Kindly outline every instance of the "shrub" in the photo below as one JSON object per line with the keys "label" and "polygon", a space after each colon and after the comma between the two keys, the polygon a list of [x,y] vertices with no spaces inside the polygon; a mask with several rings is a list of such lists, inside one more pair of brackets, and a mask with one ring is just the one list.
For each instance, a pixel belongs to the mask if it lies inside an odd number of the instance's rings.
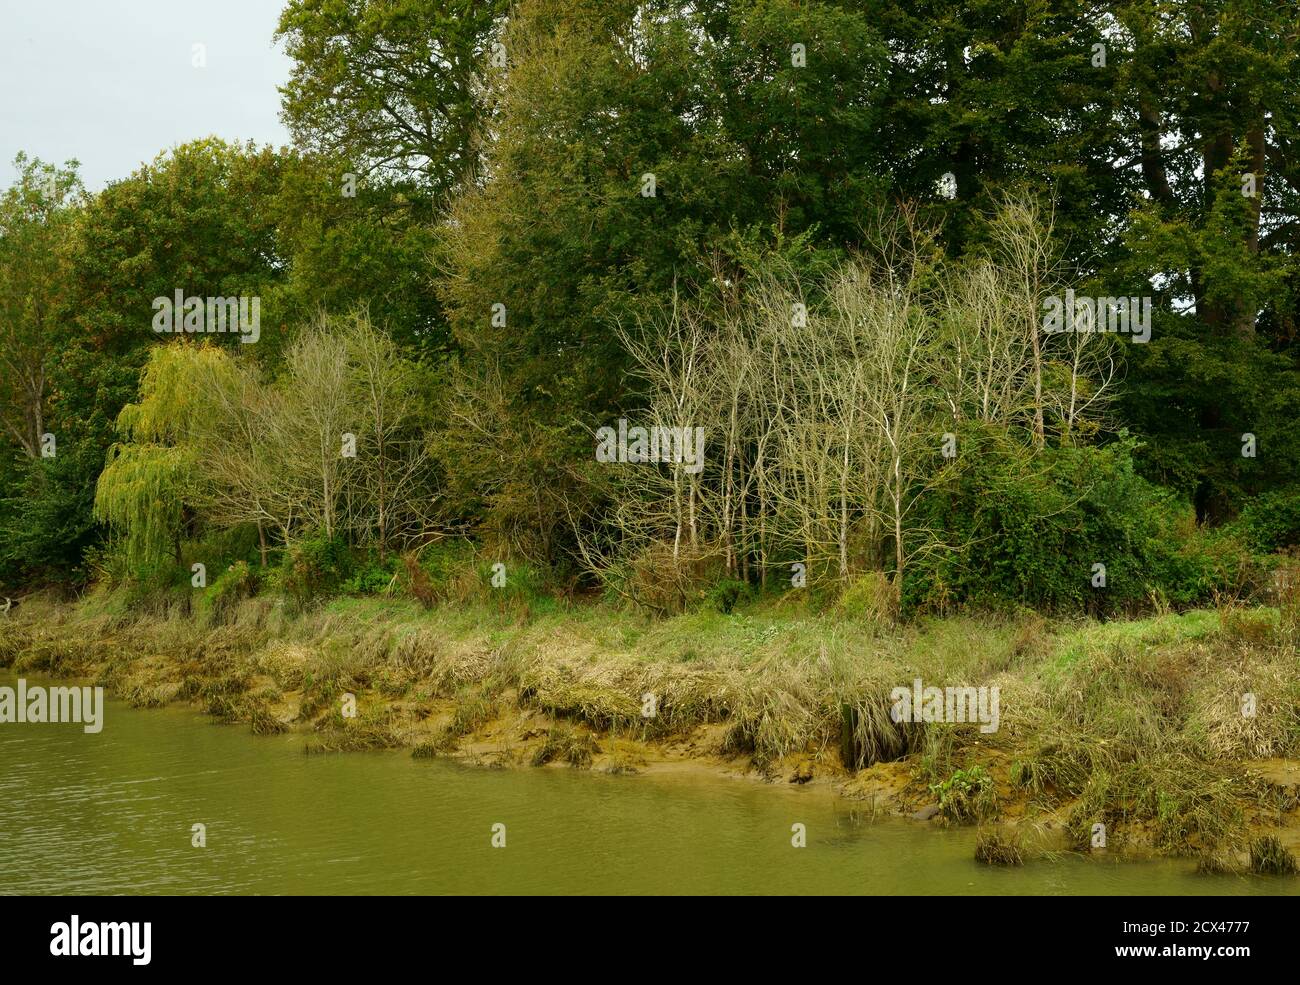
{"label": "shrub", "polygon": [[408,593],[416,599],[426,609],[431,609],[436,601],[437,597],[433,582],[426,569],[422,567],[416,554],[412,552],[403,556],[403,568],[404,584]]}
{"label": "shrub", "polygon": [[187,612],[191,599],[190,571],[172,562],[161,562],[153,565],[137,567],[125,576],[121,584],[123,603],[126,611],[138,614],[164,614],[175,606]]}
{"label": "shrub", "polygon": [[392,582],[397,568],[397,558],[391,555],[382,562],[372,556],[354,569],[352,575],[340,586],[345,594],[357,596],[376,595],[385,591]]}
{"label": "shrub", "polygon": [[719,583],[722,579],[720,555],[706,546],[674,545],[670,542],[655,541],[651,543],[612,574],[610,578],[624,598],[629,598],[636,604],[661,615],[679,614],[705,596],[710,586]]}
{"label": "shrub", "polygon": [[530,610],[545,606],[553,601],[547,591],[547,578],[539,568],[525,561],[503,559],[499,562],[505,565],[505,583],[499,587],[493,585],[495,560],[488,560],[478,554],[473,543],[462,538],[432,542],[418,552],[412,552],[402,559],[402,581],[406,591],[428,608],[443,600],[460,604],[495,603],[503,607],[520,606]]}
{"label": "shrub", "polygon": [[705,593],[705,601],[710,607],[723,614],[731,614],[739,602],[751,600],[755,594],[753,588],[745,582],[730,578],[723,578],[711,586]]}
{"label": "shrub", "polygon": [[345,542],[339,537],[327,538],[321,533],[299,541],[287,547],[278,574],[278,587],[302,606],[316,598],[337,593],[353,571],[351,552]]}
{"label": "shrub", "polygon": [[[545,608],[554,602],[548,590],[547,578],[543,570],[531,563],[518,560],[500,562],[483,562],[478,569],[480,581],[486,588],[489,598],[503,607],[522,604],[532,610],[540,607]],[[504,577],[504,584],[497,586],[492,583],[498,573]],[[503,565],[503,570],[495,569],[497,563]]]}
{"label": "shrub", "polygon": [[257,576],[246,561],[238,561],[222,572],[201,596],[201,611],[205,612],[210,620],[215,623],[220,623],[225,621],[239,601],[253,596],[257,589]]}
{"label": "shrub", "polygon": [[1300,484],[1254,497],[1242,510],[1237,525],[1252,548],[1261,553],[1271,553],[1286,547],[1300,545]]}
{"label": "shrub", "polygon": [[947,819],[958,823],[990,817],[996,812],[996,794],[992,779],[985,769],[977,765],[967,769],[957,769],[947,780],[929,787],[930,791],[937,797],[941,811]]}
{"label": "shrub", "polygon": [[[1192,506],[1135,474],[1133,460],[1136,442],[1126,436],[1106,447],[1068,447],[1049,449],[1031,457],[995,435],[983,434],[969,442],[962,457],[919,506],[915,524],[946,548],[921,554],[907,572],[902,592],[906,610],[942,610],[948,602],[996,608],[1018,603],[1057,611],[1086,610],[1099,616],[1145,607],[1153,596],[1182,607],[1210,599],[1218,592],[1238,590],[1253,577],[1242,540],[1229,534],[1198,531]],[[1105,565],[1106,587],[1092,586],[1095,564]]]}
{"label": "shrub", "polygon": [[1272,588],[1279,610],[1278,639],[1283,645],[1294,649],[1300,637],[1300,555],[1283,556],[1272,574]]}
{"label": "shrub", "polygon": [[889,576],[883,572],[871,572],[859,576],[849,583],[839,596],[838,607],[848,617],[880,623],[892,622],[898,614],[898,593]]}
{"label": "shrub", "polygon": [[430,543],[418,553],[418,561],[421,567],[427,574],[433,586],[444,596],[449,585],[466,571],[474,569],[476,562],[474,545],[470,541],[461,539],[447,539]]}
{"label": "shrub", "polygon": [[201,538],[184,542],[181,547],[181,564],[188,571],[195,562],[202,562],[211,573],[222,570],[239,561],[244,561],[255,567],[260,566],[260,559],[256,526],[251,524],[243,524],[228,530],[207,531]]}

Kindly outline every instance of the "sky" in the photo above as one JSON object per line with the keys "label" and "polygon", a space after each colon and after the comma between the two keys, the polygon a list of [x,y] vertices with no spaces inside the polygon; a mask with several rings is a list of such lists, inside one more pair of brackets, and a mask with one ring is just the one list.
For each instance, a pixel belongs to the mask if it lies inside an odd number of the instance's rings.
{"label": "sky", "polygon": [[[86,187],[94,192],[130,173],[175,144],[210,135],[282,146],[290,139],[279,117],[279,86],[287,81],[291,62],[272,38],[283,0],[0,0],[0,188],[14,180],[13,158],[21,150],[52,163],[77,158]],[[195,67],[195,45],[205,45],[206,67]]]}

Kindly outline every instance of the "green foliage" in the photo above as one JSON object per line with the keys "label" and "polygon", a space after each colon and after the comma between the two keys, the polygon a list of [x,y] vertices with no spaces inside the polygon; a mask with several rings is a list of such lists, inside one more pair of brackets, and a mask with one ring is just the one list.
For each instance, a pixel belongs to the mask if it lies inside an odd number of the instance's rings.
{"label": "green foliage", "polygon": [[435,585],[444,587],[457,577],[475,566],[475,556],[474,545],[468,540],[450,538],[431,542],[420,553],[420,563]]}
{"label": "green foliage", "polygon": [[988,818],[996,812],[996,792],[992,778],[982,766],[975,765],[967,769],[957,769],[948,778],[937,784],[930,785],[929,790],[937,798],[941,812],[949,820],[960,823]]}
{"label": "green foliage", "polygon": [[14,441],[30,459],[39,456],[51,403],[47,369],[53,353],[53,339],[69,289],[67,250],[83,195],[75,160],[62,169],[19,153],[13,163],[19,178],[0,195],[0,350],[4,372],[0,373],[0,434],[5,442]]}
{"label": "green foliage", "polygon": [[220,623],[226,620],[237,603],[256,594],[259,583],[258,572],[242,559],[229,566],[203,591],[199,608],[213,623]]}
{"label": "green foliage", "polygon": [[[1300,435],[1288,424],[1300,414],[1300,375],[1294,358],[1271,350],[1262,338],[1214,337],[1186,319],[1165,316],[1154,319],[1153,336],[1149,345],[1129,347],[1130,380],[1118,404],[1118,411],[1134,432],[1144,435],[1143,447],[1135,460],[1143,476],[1175,490],[1195,504],[1199,517],[1215,523],[1231,519],[1243,501],[1253,495],[1292,485],[1300,467]],[[1255,458],[1243,456],[1245,434],[1255,436]]]}
{"label": "green foliage", "polygon": [[[1187,605],[1210,599],[1214,591],[1239,587],[1248,563],[1240,544],[1231,538],[1199,535],[1189,505],[1137,475],[1132,461],[1137,442],[1127,437],[1102,448],[1072,447],[1052,449],[1035,459],[986,441],[978,451],[968,450],[921,506],[920,524],[939,535],[941,547],[921,559],[904,578],[904,605],[909,609],[942,609],[955,603],[995,606],[1016,602],[1058,611],[1086,609],[1102,615],[1146,604],[1154,592],[1172,604]],[[1105,565],[1106,587],[1093,587],[1094,564]]]}
{"label": "green foliage", "polygon": [[[561,555],[568,518],[586,507],[578,476],[591,464],[589,423],[602,422],[629,399],[625,356],[610,326],[635,323],[666,305],[679,281],[706,284],[714,258],[737,277],[736,240],[755,236],[778,242],[829,222],[837,234],[858,222],[864,205],[882,188],[873,166],[878,144],[868,138],[873,86],[887,57],[864,16],[833,5],[768,2],[731,9],[665,3],[662,16],[642,16],[631,2],[529,0],[516,8],[503,37],[511,70],[487,76],[496,113],[486,147],[490,179],[461,193],[441,234],[438,291],[463,354],[464,399],[453,404],[453,416],[483,422],[467,439],[441,449],[448,470],[466,485],[462,508],[485,517],[490,537],[537,562]],[[806,37],[816,72],[790,66],[791,37]],[[493,319],[494,305],[505,305],[504,319]]]}
{"label": "green foliage", "polygon": [[[84,575],[81,555],[91,541],[86,473],[99,467],[98,455],[86,455],[71,431],[58,427],[50,368],[57,351],[56,336],[72,289],[67,252],[84,198],[75,160],[60,168],[19,153],[14,162],[18,179],[0,194],[0,585],[50,580],[80,580]],[[44,457],[45,434],[54,434],[58,446],[55,458]]]}
{"label": "green foliage", "polygon": [[[918,500],[908,523],[920,553],[900,587],[904,610],[1015,603],[1109,614],[1154,598],[1184,606],[1250,584],[1256,554],[1295,546],[1300,535],[1300,349],[1296,305],[1300,250],[1300,71],[1290,10],[1241,2],[1172,6],[1151,0],[1111,4],[790,0],[521,0],[288,0],[276,31],[293,62],[282,109],[297,146],[286,152],[209,138],[179,145],[93,195],[83,194],[74,161],[59,167],[18,155],[15,181],[0,194],[0,584],[85,581],[94,558],[135,586],[154,582],[213,529],[255,525],[272,549],[319,526],[345,547],[384,558],[354,566],[299,552],[303,571],[283,578],[292,594],[375,591],[394,568],[387,550],[410,550],[431,528],[471,531],[488,555],[526,559],[497,599],[543,602],[545,572],[566,563],[577,529],[606,532],[616,495],[592,463],[590,429],[643,406],[616,328],[642,324],[681,294],[713,315],[755,281],[754,257],[779,253],[804,275],[870,246],[865,230],[878,202],[905,202],[944,224],[936,242],[951,260],[980,257],[991,243],[986,215],[1008,190],[1028,183],[1053,201],[1062,275],[1095,295],[1155,296],[1152,342],[1119,347],[1125,375],[1107,423],[1137,436],[1099,448],[1049,446],[1104,438],[1090,426],[1032,454],[1003,435],[962,434],[962,454]],[[148,330],[153,297],[185,295],[263,298],[260,345],[215,339],[231,358],[194,365]],[[325,311],[325,332],[372,323],[393,347],[373,350],[395,402],[352,429],[364,452],[350,473],[302,421],[338,396],[316,423],[333,435],[364,401],[355,349],[318,346],[315,376],[290,364],[303,324]],[[698,566],[656,573],[653,553],[628,565],[622,582],[673,611],[699,602],[729,612],[745,593]],[[225,398],[223,442],[194,443],[198,368]],[[423,553],[437,597],[481,597],[480,560],[442,571]],[[844,612],[877,611],[878,588],[855,582],[843,593]],[[815,573],[806,596],[829,603],[842,575]],[[870,543],[849,566],[873,568],[887,544]],[[1071,368],[1054,355],[1044,374],[1048,388]],[[1107,565],[1106,590],[1088,584],[1094,562]],[[955,176],[955,198],[936,195],[937,178]],[[57,437],[57,457],[39,457],[44,433]]]}
{"label": "green foliage", "polygon": [[884,572],[868,572],[853,579],[841,592],[838,601],[839,610],[850,618],[879,622],[890,622],[896,617],[898,608],[897,591],[889,577]]}
{"label": "green foliage", "polygon": [[0,469],[0,582],[12,585],[55,582],[82,584],[91,576],[91,566],[87,564],[87,552],[99,546],[101,532],[92,518],[95,476],[104,463],[98,448],[63,443],[56,458],[34,458],[12,453],[11,463]]}
{"label": "green foliage", "polygon": [[183,541],[180,549],[182,567],[188,569],[196,562],[201,562],[212,572],[223,570],[241,561],[260,566],[260,555],[256,529],[250,524],[224,529],[205,529],[201,537]]}
{"label": "green foliage", "polygon": [[551,593],[546,572],[538,566],[522,561],[503,562],[505,583],[499,586],[493,585],[493,578],[498,572],[494,567],[495,562],[483,561],[478,568],[478,576],[485,592],[485,597],[500,607],[524,606],[534,614],[555,609],[555,599]]}
{"label": "green foliage", "polygon": [[113,449],[97,487],[94,516],[123,531],[126,554],[132,562],[147,565],[176,553],[184,514],[184,497],[192,490],[194,481],[194,459],[186,449],[158,446],[118,445]]}
{"label": "green foliage", "polygon": [[[276,185],[278,167],[274,153],[210,139],[177,146],[140,170],[77,204],[60,264],[46,264],[41,274],[59,296],[43,340],[46,353],[42,367],[51,401],[43,426],[58,439],[58,456],[22,473],[18,502],[0,508],[0,558],[26,556],[30,577],[54,576],[75,581],[85,576],[81,558],[105,533],[93,515],[97,481],[114,440],[119,411],[139,396],[140,374],[158,337],[150,329],[154,297],[172,297],[177,289],[196,296],[262,295],[283,269],[274,243],[274,216],[266,204]],[[141,492],[152,483],[172,489],[170,471],[177,463],[148,462],[138,457],[122,463],[122,477],[131,469],[136,475],[118,490],[126,497],[128,484]],[[156,552],[176,517],[165,517],[171,506],[157,506],[148,535],[135,541],[136,548]],[[279,315],[263,308],[263,345],[245,348],[273,349]],[[149,505],[120,498],[111,507],[122,520]],[[0,283],[9,276],[0,262]]]}
{"label": "green foliage", "polygon": [[352,574],[341,586],[342,593],[350,595],[375,595],[384,592],[392,582],[398,563],[398,557],[390,555],[382,562],[375,556],[365,558],[356,564]]}
{"label": "green foliage", "polygon": [[110,551],[106,556],[108,567],[121,591],[122,605],[127,612],[146,614],[162,614],[175,609],[188,614],[191,610],[192,592],[190,571],[172,561],[164,560],[141,563],[130,560],[120,551]]}
{"label": "green foliage", "polygon": [[341,537],[328,538],[321,532],[294,542],[286,547],[274,585],[302,607],[317,599],[338,593],[354,572],[352,551]]}
{"label": "green foliage", "polygon": [[1293,486],[1260,495],[1249,500],[1242,510],[1238,526],[1253,549],[1266,553],[1300,544],[1300,486]]}
{"label": "green foliage", "polygon": [[747,583],[731,578],[722,578],[710,586],[705,593],[705,601],[710,607],[723,614],[731,614],[739,604],[753,599],[756,595],[754,588]]}
{"label": "green foliage", "polygon": [[125,405],[118,417],[118,431],[124,440],[112,447],[96,488],[94,515],[123,536],[127,559],[132,563],[151,566],[166,557],[179,555],[179,544],[187,503],[194,503],[200,480],[196,450],[184,442],[197,407],[196,400],[202,374],[223,359],[219,351],[208,346],[173,345],[154,348],[141,379],[139,403]]}
{"label": "green foliage", "polygon": [[285,120],[301,147],[325,148],[354,163],[347,170],[364,173],[381,169],[416,177],[436,196],[446,195],[474,164],[474,140],[481,117],[481,90],[477,83],[487,67],[488,42],[507,6],[502,0],[484,0],[470,4],[449,0],[352,0],[343,2],[290,0],[280,17],[277,33],[294,65],[284,92]]}
{"label": "green foliage", "polygon": [[436,212],[428,194],[408,180],[381,181],[378,176],[358,176],[354,197],[341,194],[344,174],[355,174],[356,164],[338,157],[300,154],[285,157],[281,185],[272,207],[278,218],[277,231],[279,249],[293,258],[285,283],[277,289],[268,305],[274,310],[307,314],[319,311],[342,316],[363,307],[371,320],[408,351],[441,356],[449,347],[449,333],[428,278],[428,255],[433,243]]}

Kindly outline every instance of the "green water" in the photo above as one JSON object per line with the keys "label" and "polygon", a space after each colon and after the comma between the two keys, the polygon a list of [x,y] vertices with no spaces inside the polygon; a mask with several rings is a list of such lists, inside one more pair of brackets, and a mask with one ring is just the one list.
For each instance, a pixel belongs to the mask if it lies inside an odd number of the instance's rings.
{"label": "green water", "polygon": [[[241,726],[219,726],[184,708],[140,711],[109,700],[101,734],[87,735],[76,725],[0,724],[0,892],[27,894],[147,893],[334,894],[507,893],[1257,894],[1296,892],[1294,881],[1194,876],[1188,862],[1128,863],[1070,860],[1007,870],[983,867],[972,860],[973,833],[900,820],[855,825],[848,806],[812,789],[700,777],[612,776],[562,769],[493,770],[411,758],[405,751],[304,757],[299,736],[253,737]],[[807,848],[791,847],[791,824],[806,825]],[[207,847],[191,847],[191,825],[206,824]],[[506,824],[506,848],[492,848],[492,825]]]}

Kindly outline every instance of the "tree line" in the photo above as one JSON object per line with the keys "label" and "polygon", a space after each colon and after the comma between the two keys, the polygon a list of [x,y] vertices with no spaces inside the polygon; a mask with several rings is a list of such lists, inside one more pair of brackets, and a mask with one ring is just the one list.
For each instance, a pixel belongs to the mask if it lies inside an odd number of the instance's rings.
{"label": "tree line", "polygon": [[[1297,350],[1292,292],[1300,169],[1295,147],[1298,30],[1285,8],[1241,2],[691,2],[291,0],[278,30],[294,66],[280,97],[294,144],[277,150],[214,137],[179,146],[94,195],[82,189],[76,168],[23,157],[0,203],[0,428],[0,581],[7,586],[153,577],[195,553],[272,569],[310,543],[398,576],[401,557],[452,536],[570,583],[671,611],[706,593],[868,584],[892,606],[932,608],[1001,598],[1050,606],[1089,606],[1093,564],[1108,565],[1112,604],[1194,600],[1250,582],[1260,556],[1295,543],[1300,526]],[[619,420],[706,430],[706,469],[603,464],[593,454],[595,430]],[[159,336],[150,329],[152,299],[177,293],[261,299],[260,340]],[[1151,298],[1151,341],[1088,332],[1043,333],[1043,303],[1069,289],[1090,297]]]}

